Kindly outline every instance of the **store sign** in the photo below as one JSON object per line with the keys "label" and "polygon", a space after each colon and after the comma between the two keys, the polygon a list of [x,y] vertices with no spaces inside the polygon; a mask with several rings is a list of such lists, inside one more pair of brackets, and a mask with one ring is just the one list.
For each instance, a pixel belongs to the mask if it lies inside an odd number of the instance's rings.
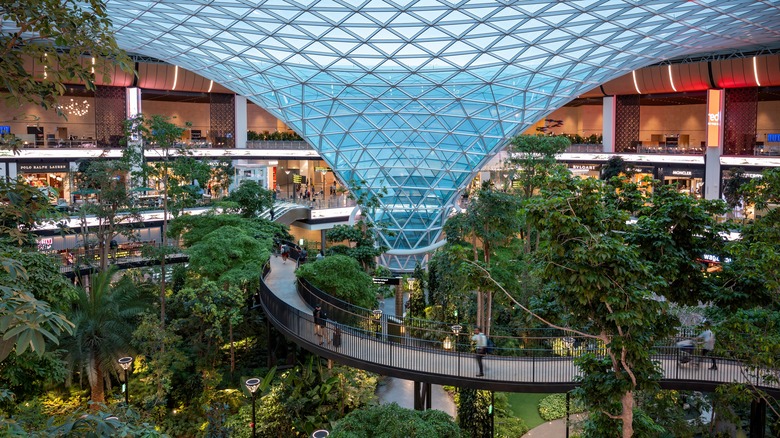
{"label": "store sign", "polygon": [[707,147],[721,147],[722,117],[723,90],[711,89],[707,91],[707,116],[706,143]]}
{"label": "store sign", "polygon": [[330,167],[318,166],[315,167],[315,172],[331,172],[332,170]]}
{"label": "store sign", "polygon": [[780,134],[775,134],[767,134],[767,142],[780,142]]}
{"label": "store sign", "polygon": [[593,171],[598,170],[599,166],[600,165],[592,164],[573,164],[569,166],[571,169],[584,170]]}
{"label": "store sign", "polygon": [[674,176],[684,176],[691,177],[693,174],[693,170],[688,170],[676,169],[671,171],[671,175]]}
{"label": "store sign", "polygon": [[0,135],[6,135],[11,133],[10,126],[6,126],[8,125],[4,126],[0,126]]}
{"label": "store sign", "polygon": [[400,277],[391,278],[377,277],[373,277],[372,280],[374,284],[387,285],[400,285],[401,279]]}
{"label": "store sign", "polygon": [[44,251],[49,250],[52,248],[53,242],[53,238],[41,238],[37,240],[38,251]]}
{"label": "store sign", "polygon": [[18,171],[22,173],[33,173],[56,172],[68,172],[68,163],[42,163],[40,164],[18,164]]}

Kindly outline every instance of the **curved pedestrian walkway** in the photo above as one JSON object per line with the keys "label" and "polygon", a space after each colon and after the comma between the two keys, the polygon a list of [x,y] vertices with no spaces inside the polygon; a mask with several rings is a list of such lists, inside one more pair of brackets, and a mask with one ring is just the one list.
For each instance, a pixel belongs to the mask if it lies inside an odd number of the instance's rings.
{"label": "curved pedestrian walkway", "polygon": [[[552,357],[548,354],[519,357],[489,356],[485,357],[485,377],[478,377],[474,354],[427,347],[423,341],[407,336],[394,339],[371,326],[373,321],[357,320],[348,325],[329,322],[326,328],[326,337],[322,339],[315,334],[311,309],[298,294],[294,272],[296,264],[292,259],[284,263],[279,257],[272,257],[269,270],[255,300],[264,308],[272,324],[290,339],[314,353],[341,363],[385,375],[419,382],[498,391],[519,392],[564,392],[575,387],[578,372],[571,357]],[[678,365],[677,355],[661,353],[656,359],[664,375],[660,386],[670,389],[685,389],[711,391],[720,384],[734,382],[750,382],[775,395],[780,395],[778,383],[764,383],[761,376],[755,375],[742,368],[740,362],[719,358],[719,370],[712,371],[703,366],[699,368]],[[329,342],[336,330],[340,331],[341,342],[338,347]]]}

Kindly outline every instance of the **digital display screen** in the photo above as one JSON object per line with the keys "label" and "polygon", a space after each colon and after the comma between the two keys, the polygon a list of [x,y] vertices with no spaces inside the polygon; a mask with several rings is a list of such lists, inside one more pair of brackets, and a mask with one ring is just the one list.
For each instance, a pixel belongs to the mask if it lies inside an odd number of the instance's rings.
{"label": "digital display screen", "polygon": [[723,90],[711,89],[707,91],[707,118],[706,141],[707,147],[721,147],[721,138],[722,114],[721,112],[723,96]]}

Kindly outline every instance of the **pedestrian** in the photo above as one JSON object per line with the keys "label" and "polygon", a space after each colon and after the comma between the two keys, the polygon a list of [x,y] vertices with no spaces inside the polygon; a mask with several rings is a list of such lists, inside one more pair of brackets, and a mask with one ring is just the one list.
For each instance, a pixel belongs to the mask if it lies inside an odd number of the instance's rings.
{"label": "pedestrian", "polygon": [[341,330],[340,325],[336,324],[334,329],[332,341],[332,345],[337,348],[340,347],[341,343],[341,334],[342,334]]}
{"label": "pedestrian", "polygon": [[321,251],[317,253],[316,257],[316,261],[319,261],[323,259],[324,257],[324,255],[322,251]]}
{"label": "pedestrian", "polygon": [[[327,324],[328,314],[323,308],[320,312],[320,316],[319,321],[320,331],[323,335],[326,344],[329,345],[331,344],[331,340],[327,330]],[[322,340],[319,345],[323,345]]]}
{"label": "pedestrian", "polygon": [[301,263],[305,263],[307,258],[308,253],[306,249],[302,248],[299,255],[299,262]]}
{"label": "pedestrian", "polygon": [[111,259],[115,261],[116,259],[116,255],[118,248],[118,243],[116,240],[112,239],[109,244],[109,245],[111,252]]}
{"label": "pedestrian", "polygon": [[281,244],[280,250],[283,261],[285,264],[289,256],[289,248],[287,244],[283,243]]}
{"label": "pedestrian", "polygon": [[717,366],[715,357],[711,355],[714,349],[715,341],[715,336],[711,329],[709,321],[704,321],[704,331],[697,336],[697,341],[702,344],[702,352],[703,356],[710,356],[711,360],[711,365],[710,370],[717,370]]}
{"label": "pedestrian", "polygon": [[314,308],[313,313],[314,333],[319,339],[319,345],[323,344],[322,336],[323,336],[320,323],[321,321],[321,314],[322,310],[320,305],[318,303]]}
{"label": "pedestrian", "polygon": [[475,344],[476,359],[479,369],[479,373],[475,376],[480,377],[484,376],[483,362],[483,358],[486,354],[487,342],[487,338],[485,334],[481,332],[481,328],[477,326],[474,330],[474,333],[471,339]]}

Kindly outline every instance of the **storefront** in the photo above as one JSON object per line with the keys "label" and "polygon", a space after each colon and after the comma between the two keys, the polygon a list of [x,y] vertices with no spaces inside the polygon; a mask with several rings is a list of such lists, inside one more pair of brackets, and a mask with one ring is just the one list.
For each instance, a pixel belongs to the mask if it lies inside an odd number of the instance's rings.
{"label": "storefront", "polygon": [[676,186],[679,192],[688,194],[696,198],[700,198],[703,196],[704,176],[704,168],[667,166],[658,168],[658,179],[663,181],[664,184]]}
{"label": "storefront", "polygon": [[601,170],[602,164],[598,163],[567,163],[567,167],[572,175],[583,179],[590,178],[599,179]]}
{"label": "storefront", "polygon": [[52,203],[57,203],[60,199],[64,200],[68,198],[71,190],[68,170],[69,168],[68,163],[37,163],[33,164],[19,163],[17,166],[18,173],[22,175],[25,181],[32,186],[37,188],[46,193]]}

